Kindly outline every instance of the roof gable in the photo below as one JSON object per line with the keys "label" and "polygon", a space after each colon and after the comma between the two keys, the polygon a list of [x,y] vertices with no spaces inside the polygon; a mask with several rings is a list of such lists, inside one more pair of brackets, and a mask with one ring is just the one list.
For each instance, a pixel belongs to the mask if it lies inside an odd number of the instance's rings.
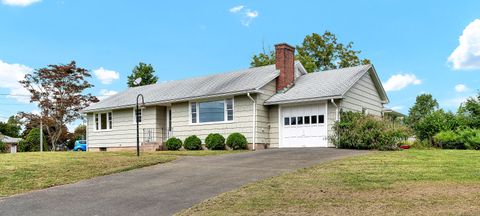
{"label": "roof gable", "polygon": [[372,65],[361,65],[359,66],[337,69],[311,73],[305,75],[300,77],[295,81],[295,85],[286,92],[278,93],[268,99],[265,103],[267,105],[273,104],[292,103],[302,101],[309,101],[329,99],[341,98],[361,79],[364,74],[369,73],[381,98],[383,103],[388,103],[388,99],[381,83]]}

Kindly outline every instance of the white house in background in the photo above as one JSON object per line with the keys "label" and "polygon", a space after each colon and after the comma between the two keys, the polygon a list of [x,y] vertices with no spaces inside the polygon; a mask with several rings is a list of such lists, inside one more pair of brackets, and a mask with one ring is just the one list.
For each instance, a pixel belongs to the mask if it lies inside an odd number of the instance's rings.
{"label": "white house in background", "polygon": [[389,100],[373,66],[367,65],[311,73],[307,73],[301,63],[294,60],[294,47],[284,43],[276,45],[276,64],[188,79],[131,88],[101,101],[83,110],[87,115],[87,140],[90,150],[115,150],[136,148],[136,126],[134,109],[137,95],[144,94],[146,108],[141,109],[140,128],[142,147],[154,149],[169,138],[174,136],[182,140],[191,135],[197,135],[203,140],[209,133],[219,133],[226,136],[234,132],[244,133],[249,143],[249,147],[265,148],[312,147],[332,147],[327,138],[332,132],[331,127],[338,118],[340,109],[362,112],[382,117],[384,106]]}

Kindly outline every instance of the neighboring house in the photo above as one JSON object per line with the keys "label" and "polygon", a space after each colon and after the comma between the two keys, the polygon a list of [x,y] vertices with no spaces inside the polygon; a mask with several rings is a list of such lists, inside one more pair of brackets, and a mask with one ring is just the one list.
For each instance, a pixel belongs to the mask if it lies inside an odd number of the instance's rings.
{"label": "neighboring house", "polygon": [[131,88],[101,101],[83,110],[87,115],[87,140],[90,150],[113,150],[134,148],[136,144],[135,104],[138,93],[144,95],[146,108],[141,110],[140,128],[142,145],[159,144],[174,136],[183,140],[190,135],[197,135],[203,140],[209,133],[219,133],[226,136],[234,132],[239,132],[245,135],[251,147],[261,148],[308,147],[331,147],[327,137],[332,134],[331,127],[338,118],[340,109],[362,112],[382,117],[384,104],[388,103],[388,98],[373,66],[368,65],[311,73],[307,73],[301,63],[294,60],[294,47],[284,43],[276,45],[276,64],[213,75]]}
{"label": "neighboring house", "polygon": [[15,153],[17,152],[17,148],[18,144],[19,143],[21,139],[19,138],[15,138],[0,134],[0,139],[5,145],[6,143],[6,152]]}

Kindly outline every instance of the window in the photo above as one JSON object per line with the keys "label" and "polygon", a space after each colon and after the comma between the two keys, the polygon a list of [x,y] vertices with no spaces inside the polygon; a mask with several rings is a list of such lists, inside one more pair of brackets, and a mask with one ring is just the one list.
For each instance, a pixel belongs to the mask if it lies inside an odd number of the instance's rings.
{"label": "window", "polygon": [[97,120],[99,119],[98,116],[100,114],[95,114],[95,122],[94,120],[95,124],[95,130],[98,130],[99,129],[98,124],[99,121]]}
{"label": "window", "polygon": [[296,117],[291,117],[291,125],[296,125]]}
{"label": "window", "polygon": [[297,121],[298,125],[303,125],[303,116],[299,117],[296,117],[299,119]]}
{"label": "window", "polygon": [[315,115],[316,116],[311,116],[311,124],[317,124],[317,116]]}
{"label": "window", "polygon": [[234,117],[234,103],[233,99],[227,99],[223,100],[212,101],[200,102],[190,102],[191,123],[200,123],[221,122],[229,122],[233,121]]}
{"label": "window", "polygon": [[305,116],[304,119],[304,123],[306,124],[310,124],[310,116]]}
{"label": "window", "polygon": [[[141,107],[138,111],[138,123],[142,123],[142,118],[143,110]],[[134,108],[133,111],[133,123],[136,123],[136,108]]]}
{"label": "window", "polygon": [[324,115],[319,115],[319,117],[318,121],[320,124],[324,123]]}
{"label": "window", "polygon": [[191,104],[191,123],[197,123],[197,103],[193,102]]}
{"label": "window", "polygon": [[112,129],[113,123],[112,112],[107,112],[103,113],[96,113],[95,116],[95,130],[108,130]]}
{"label": "window", "polygon": [[290,125],[290,118],[289,117],[285,117],[284,120],[284,125]]}
{"label": "window", "polygon": [[226,105],[227,117],[227,121],[233,121],[233,99],[226,99],[225,102],[226,100]]}

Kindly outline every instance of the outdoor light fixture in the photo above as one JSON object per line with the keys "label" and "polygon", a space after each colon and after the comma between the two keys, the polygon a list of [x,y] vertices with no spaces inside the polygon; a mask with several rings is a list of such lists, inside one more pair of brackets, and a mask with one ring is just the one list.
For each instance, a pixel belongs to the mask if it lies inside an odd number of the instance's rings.
{"label": "outdoor light fixture", "polygon": [[[144,108],[145,106],[144,100],[144,96],[142,94],[138,94],[136,100],[136,108],[135,112],[136,120],[137,138],[137,157],[141,156],[140,155],[140,149],[139,132],[139,115],[140,111],[139,106],[139,99],[141,95],[141,99],[142,99],[140,108]],[[139,85],[140,84],[142,79],[141,78],[137,78],[134,82],[135,85]]]}
{"label": "outdoor light fixture", "polygon": [[[142,94],[138,94],[137,96],[136,103],[136,110],[135,112],[136,116],[136,120],[137,138],[137,155],[138,157],[140,153],[139,152],[139,119],[140,109],[144,108],[145,107],[144,100],[144,96]],[[139,99],[141,95],[141,105],[139,108]]]}

